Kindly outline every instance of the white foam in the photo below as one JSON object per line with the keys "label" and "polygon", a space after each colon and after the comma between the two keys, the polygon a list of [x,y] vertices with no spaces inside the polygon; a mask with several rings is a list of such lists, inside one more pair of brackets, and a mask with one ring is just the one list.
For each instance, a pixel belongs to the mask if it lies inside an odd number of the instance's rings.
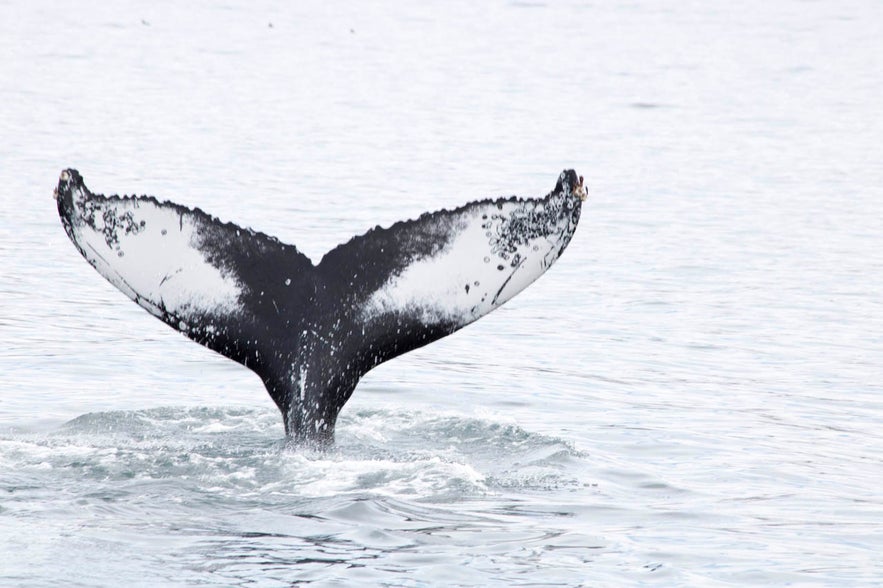
{"label": "white foam", "polygon": [[[487,492],[485,482],[486,476],[471,465],[449,460],[428,453],[425,457],[411,456],[405,462],[389,459],[355,459],[342,456],[318,459],[301,454],[287,455],[286,469],[297,482],[297,494],[303,496],[325,496],[352,493],[362,493],[368,491],[375,495],[394,496],[431,496],[446,492],[453,486],[466,485],[479,492]],[[291,483],[291,478],[286,477],[286,485]]]}

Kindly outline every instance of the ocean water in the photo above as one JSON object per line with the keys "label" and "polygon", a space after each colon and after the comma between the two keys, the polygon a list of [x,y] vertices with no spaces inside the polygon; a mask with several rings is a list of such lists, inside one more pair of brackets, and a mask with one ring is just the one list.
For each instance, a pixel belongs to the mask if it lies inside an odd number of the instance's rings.
{"label": "ocean water", "polygon": [[[883,101],[883,5],[875,1],[685,2],[299,2],[79,2],[0,2],[0,578],[3,586],[219,585],[572,586],[880,585],[883,581]],[[365,377],[341,415],[335,448],[319,453],[287,445],[279,416],[255,375],[179,336],[126,299],[85,263],[62,232],[51,196],[61,169],[75,166],[95,192],[155,194],[277,236],[313,258],[368,228],[488,196],[546,194],[564,167],[585,175],[590,192],[576,236],[556,267],[503,308],[452,336],[380,367]]]}

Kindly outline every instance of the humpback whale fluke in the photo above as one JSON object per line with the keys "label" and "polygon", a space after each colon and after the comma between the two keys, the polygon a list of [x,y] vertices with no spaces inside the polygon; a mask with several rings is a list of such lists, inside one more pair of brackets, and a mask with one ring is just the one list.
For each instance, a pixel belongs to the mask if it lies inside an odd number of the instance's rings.
{"label": "humpback whale fluke", "polygon": [[554,190],[543,198],[525,199],[514,197],[473,202],[456,209],[427,213],[414,220],[395,223],[388,228],[377,227],[329,251],[316,266],[296,248],[268,235],[224,222],[200,210],[145,196],[106,196],[90,193],[76,169],[63,170],[55,194],[63,228],[79,251],[98,272],[147,311],[195,341],[257,372],[283,416],[286,433],[299,441],[332,442],[336,418],[362,376],[380,363],[444,337],[499,307],[543,274],[565,250],[576,228],[586,193],[582,180],[572,169],[561,172]]}

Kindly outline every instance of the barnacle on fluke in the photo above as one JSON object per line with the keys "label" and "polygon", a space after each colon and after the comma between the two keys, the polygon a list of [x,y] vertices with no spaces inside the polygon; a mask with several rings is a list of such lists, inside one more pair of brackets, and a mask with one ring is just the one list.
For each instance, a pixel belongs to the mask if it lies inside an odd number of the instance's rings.
{"label": "barnacle on fluke", "polygon": [[84,202],[83,211],[84,209],[83,219],[91,228],[103,234],[108,247],[119,251],[120,231],[125,235],[137,235],[146,225],[146,220],[135,221],[132,211],[119,212],[114,208],[105,206],[106,201],[102,199],[88,198]]}

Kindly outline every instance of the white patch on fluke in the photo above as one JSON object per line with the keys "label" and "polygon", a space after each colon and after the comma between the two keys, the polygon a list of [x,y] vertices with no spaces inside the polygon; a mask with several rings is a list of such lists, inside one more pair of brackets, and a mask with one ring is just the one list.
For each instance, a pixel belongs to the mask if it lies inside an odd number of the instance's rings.
{"label": "white patch on fluke", "polygon": [[[112,199],[96,196],[87,199],[81,188],[73,188],[74,217],[72,223],[75,241],[83,250],[87,259],[101,275],[153,315],[162,316],[163,309],[180,317],[186,317],[196,313],[227,314],[240,310],[239,297],[244,288],[232,271],[219,268],[209,262],[199,247],[199,218],[170,206],[166,207],[150,200],[132,198]],[[118,226],[113,232],[113,241],[109,243],[104,232],[112,218],[126,218],[133,230]],[[85,220],[91,215],[92,225]]]}
{"label": "white patch on fluke", "polygon": [[564,235],[560,223],[555,223],[531,238],[523,235],[514,252],[501,247],[499,242],[506,240],[507,223],[516,214],[542,209],[548,204],[543,201],[516,202],[490,203],[465,210],[460,220],[461,228],[446,247],[433,256],[417,259],[399,274],[390,277],[385,284],[371,295],[361,309],[362,319],[368,321],[379,315],[402,312],[417,315],[426,325],[448,320],[460,326],[473,322],[503,304],[543,274],[558,257]]}

